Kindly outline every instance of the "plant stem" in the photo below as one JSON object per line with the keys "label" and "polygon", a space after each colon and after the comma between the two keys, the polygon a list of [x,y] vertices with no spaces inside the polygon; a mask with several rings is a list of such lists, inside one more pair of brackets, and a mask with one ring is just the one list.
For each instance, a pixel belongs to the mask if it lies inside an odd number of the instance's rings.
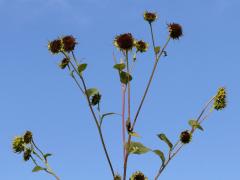
{"label": "plant stem", "polygon": [[[138,116],[140,112],[145,99],[147,94],[155,73],[155,71],[157,67],[159,61],[170,40],[171,39],[170,36],[169,36],[164,46],[158,56],[156,54],[156,57],[153,69],[152,70],[149,80],[147,85],[143,96],[142,97],[140,104],[138,108],[133,122],[132,129],[134,129]],[[127,161],[128,161],[129,152],[127,152],[125,157],[124,166],[124,171],[123,180],[126,180]],[[128,139],[128,145],[130,145],[131,141],[131,137],[129,134]]]}
{"label": "plant stem", "polygon": [[[95,123],[97,127],[101,142],[102,146],[103,146],[104,152],[106,157],[111,170],[112,175],[113,177],[115,176],[112,164],[106,147],[102,133],[102,131],[95,113],[93,109],[90,101],[90,96],[89,98],[88,94],[84,93],[87,100],[88,105],[90,109],[92,115],[94,119]],[[70,62],[71,65],[74,70],[78,75],[83,85],[84,91],[85,92],[87,91],[87,87],[83,77],[77,70],[75,66],[73,64],[68,56],[67,56],[65,52],[64,55],[68,58],[69,58]],[[73,52],[72,51],[73,57],[75,62],[77,62],[77,61]]]}
{"label": "plant stem", "polygon": [[123,152],[123,161],[124,163],[124,159],[126,155],[125,144],[125,140],[126,142],[125,137],[125,100],[126,92],[126,88],[125,84],[122,84],[122,136]]}

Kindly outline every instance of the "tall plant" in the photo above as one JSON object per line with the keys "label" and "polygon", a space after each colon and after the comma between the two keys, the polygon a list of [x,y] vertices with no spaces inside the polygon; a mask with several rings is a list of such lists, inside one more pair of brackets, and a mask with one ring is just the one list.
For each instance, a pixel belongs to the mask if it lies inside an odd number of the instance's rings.
{"label": "tall plant", "polygon": [[[122,176],[115,172],[114,167],[107,149],[102,130],[102,124],[105,118],[108,116],[116,114],[111,112],[107,113],[102,113],[101,108],[101,94],[97,88],[89,88],[86,81],[84,72],[87,68],[87,63],[80,63],[77,59],[74,50],[77,43],[76,38],[70,35],[59,38],[49,42],[48,47],[49,51],[55,55],[62,55],[63,57],[59,65],[60,69],[65,69],[69,72],[71,77],[79,89],[86,101],[98,131],[100,141],[109,166],[110,171],[114,180],[127,180],[128,159],[131,154],[144,154],[148,152],[152,152],[160,158],[162,163],[154,177],[155,180],[157,180],[170,162],[180,151],[185,146],[190,143],[194,133],[197,129],[203,131],[202,123],[205,121],[214,110],[221,110],[226,107],[226,93],[225,88],[222,87],[218,89],[217,93],[205,104],[198,117],[194,119],[189,120],[190,127],[181,133],[175,143],[171,142],[166,135],[162,133],[157,135],[168,147],[168,152],[164,152],[159,149],[152,149],[142,144],[141,142],[132,140],[135,137],[139,137],[138,133],[134,130],[139,116],[153,80],[156,70],[161,58],[167,55],[167,47],[171,40],[178,40],[182,37],[183,33],[181,25],[177,23],[171,23],[167,25],[168,31],[169,33],[165,43],[161,47],[156,41],[153,29],[153,25],[157,20],[157,14],[153,12],[148,12],[146,11],[143,16],[144,20],[148,23],[151,39],[151,43],[154,55],[153,67],[139,104],[135,114],[131,114],[132,102],[133,97],[131,91],[133,84],[133,78],[132,76],[135,64],[138,63],[137,59],[142,53],[146,53],[148,50],[149,44],[142,40],[138,40],[130,33],[121,34],[116,36],[113,41],[114,46],[118,49],[122,59],[119,61],[113,56],[115,64],[113,67],[117,71],[122,89],[122,103],[121,115],[122,123],[121,127],[122,133],[122,145],[123,169]],[[60,179],[52,170],[48,164],[47,157],[51,154],[44,154],[36,145],[32,139],[28,143],[24,141],[26,133],[23,137],[15,137],[13,144],[13,148],[16,153],[24,153],[24,159],[26,160],[31,159],[36,166],[33,171],[43,170],[52,175],[57,179]],[[142,172],[138,171],[131,175],[130,180],[144,180],[148,179]],[[35,155],[46,166],[43,167],[38,164],[32,155]],[[30,134],[29,130],[27,133]]]}

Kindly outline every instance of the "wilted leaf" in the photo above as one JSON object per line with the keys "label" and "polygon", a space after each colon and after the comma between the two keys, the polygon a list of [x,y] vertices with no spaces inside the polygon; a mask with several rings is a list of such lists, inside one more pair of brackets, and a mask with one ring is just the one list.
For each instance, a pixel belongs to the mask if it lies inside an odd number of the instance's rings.
{"label": "wilted leaf", "polygon": [[86,94],[86,96],[87,94],[89,98],[90,97],[94,95],[99,93],[99,91],[95,88],[89,88],[91,89],[87,89]]}
{"label": "wilted leaf", "polygon": [[161,158],[162,162],[163,165],[165,162],[165,157],[163,152],[159,150],[154,150],[153,152]]}
{"label": "wilted leaf", "polygon": [[204,131],[204,130],[200,124],[198,124],[200,123],[195,120],[189,120],[189,122],[188,122],[190,126],[192,126],[195,130],[196,128],[201,130]]}
{"label": "wilted leaf", "polygon": [[159,134],[158,137],[168,145],[170,149],[171,150],[173,146],[169,139],[167,138],[165,134]]}
{"label": "wilted leaf", "polygon": [[37,172],[45,169],[39,166],[35,166],[32,170],[32,172]]}
{"label": "wilted leaf", "polygon": [[128,84],[128,82],[132,80],[132,77],[129,73],[122,71],[120,73],[120,81],[124,84]]}
{"label": "wilted leaf", "polygon": [[82,64],[78,65],[78,71],[80,74],[87,68],[87,64]]}
{"label": "wilted leaf", "polygon": [[123,71],[121,70],[125,69],[125,67],[126,67],[124,63],[119,63],[121,64],[116,64],[115,63],[114,68],[120,71]]}
{"label": "wilted leaf", "polygon": [[150,149],[146,147],[141,143],[139,142],[131,142],[129,147],[127,148],[129,152],[129,153],[134,154],[144,154],[150,151],[152,149]]}

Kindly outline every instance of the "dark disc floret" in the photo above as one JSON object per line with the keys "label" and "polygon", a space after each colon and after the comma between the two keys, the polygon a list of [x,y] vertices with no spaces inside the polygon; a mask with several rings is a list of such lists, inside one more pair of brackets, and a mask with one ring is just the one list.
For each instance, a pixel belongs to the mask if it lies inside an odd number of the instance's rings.
{"label": "dark disc floret", "polygon": [[191,133],[188,132],[190,131],[185,130],[187,131],[183,131],[180,136],[180,139],[183,144],[186,144],[190,142],[192,137]]}
{"label": "dark disc floret", "polygon": [[49,51],[53,53],[54,54],[55,54],[59,53],[62,49],[62,41],[59,39],[55,39],[57,40],[54,40],[50,42],[49,41],[48,47]]}
{"label": "dark disc floret", "polygon": [[168,23],[169,34],[170,32],[170,37],[173,39],[179,39],[183,34],[181,25],[180,25],[176,23],[170,23],[169,25]]}
{"label": "dark disc floret", "polygon": [[66,36],[62,38],[63,48],[64,51],[69,52],[73,51],[77,43],[75,38],[73,36],[69,35],[70,36]]}
{"label": "dark disc floret", "polygon": [[123,34],[116,36],[114,41],[114,45],[121,50],[127,51],[132,49],[134,45],[134,39],[131,33],[126,33],[124,34]]}

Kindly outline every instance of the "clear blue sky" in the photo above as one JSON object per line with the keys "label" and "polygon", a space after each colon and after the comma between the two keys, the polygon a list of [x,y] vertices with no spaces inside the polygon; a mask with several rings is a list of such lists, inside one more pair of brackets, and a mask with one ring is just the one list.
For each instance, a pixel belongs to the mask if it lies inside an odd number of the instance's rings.
{"label": "clear blue sky", "polygon": [[[188,127],[187,120],[196,117],[204,104],[216,91],[219,86],[225,86],[228,91],[228,107],[223,111],[214,113],[204,125],[205,133],[196,133],[191,144],[184,149],[169,166],[160,179],[165,180],[179,179],[212,180],[239,180],[240,145],[239,138],[240,117],[239,104],[240,100],[239,69],[239,45],[240,37],[239,10],[240,4],[239,0],[164,0],[160,1],[152,0],[55,0],[0,0],[0,20],[1,24],[0,37],[0,59],[1,63],[0,78],[0,165],[1,169],[0,180],[49,180],[54,179],[44,173],[31,173],[33,163],[25,163],[20,156],[12,153],[11,146],[12,138],[16,135],[21,134],[26,130],[31,130],[35,136],[35,140],[45,152],[51,152],[54,156],[50,158],[50,164],[63,180],[83,179],[87,180],[100,179],[111,179],[111,175],[102,150],[96,128],[88,110],[85,101],[67,73],[59,69],[57,65],[62,57],[51,55],[47,49],[47,42],[59,36],[71,34],[75,36],[79,43],[76,53],[78,58],[89,64],[88,68],[85,74],[90,87],[98,87],[103,94],[103,112],[120,112],[121,108],[120,99],[120,87],[116,71],[112,69],[113,64],[112,55],[113,51],[117,53],[112,44],[115,34],[130,32],[137,38],[150,42],[149,28],[143,20],[142,15],[145,10],[152,10],[158,12],[159,20],[154,25],[158,44],[163,44],[167,35],[166,23],[175,22],[182,24],[185,36],[179,41],[171,42],[167,50],[169,55],[160,62],[156,75],[136,127],[137,132],[142,136],[141,142],[150,147],[167,150],[155,135],[164,131],[172,141],[176,141],[180,132]],[[113,117],[104,122],[104,134],[111,157],[116,171],[122,173],[122,159],[120,117]],[[135,70],[133,84],[133,114],[135,111],[154,60],[151,52],[140,58]],[[129,160],[129,174],[137,170],[144,172],[151,180],[160,165],[160,159],[150,153],[142,156],[131,156]]]}

